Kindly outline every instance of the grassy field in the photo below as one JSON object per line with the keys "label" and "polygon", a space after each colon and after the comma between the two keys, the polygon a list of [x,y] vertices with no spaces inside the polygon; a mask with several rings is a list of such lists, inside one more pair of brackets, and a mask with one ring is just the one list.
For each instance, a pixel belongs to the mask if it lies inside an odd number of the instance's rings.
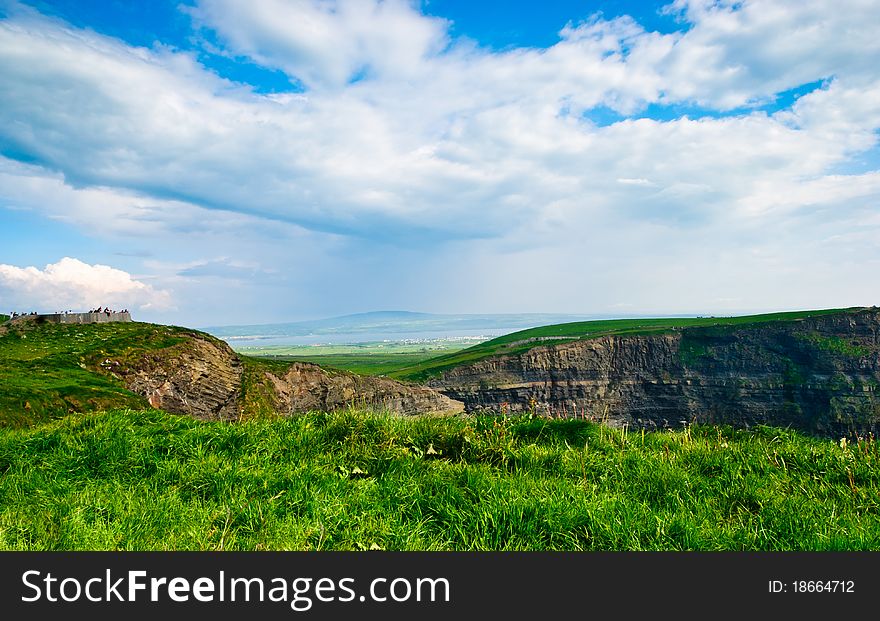
{"label": "grassy field", "polygon": [[768,322],[797,320],[809,317],[845,312],[859,309],[829,309],[824,310],[788,312],[734,317],[652,318],[586,321],[537,327],[505,335],[457,352],[441,355],[391,373],[391,377],[419,382],[439,375],[446,370],[496,355],[521,353],[539,345],[555,344],[610,335],[627,335],[659,333],[690,327],[721,326],[740,326]]}
{"label": "grassy field", "polygon": [[424,362],[439,355],[453,353],[478,342],[482,339],[465,339],[457,340],[437,339],[431,341],[415,343],[405,342],[370,342],[351,344],[337,344],[302,346],[274,346],[260,347],[254,346],[235,348],[241,354],[261,359],[309,362],[323,367],[341,369],[364,375],[386,375]]}
{"label": "grassy field", "polygon": [[531,550],[807,550],[880,549],[880,451],[872,440],[845,445],[772,428],[739,431],[706,427],[635,435],[577,420],[475,418],[405,419],[354,411],[232,424],[199,421],[154,411],[119,411],[97,414],[77,414],[28,429],[0,429],[0,549],[102,549],[249,550],[270,549]]}
{"label": "grassy field", "polygon": [[399,353],[377,354],[322,354],[307,356],[279,356],[273,358],[286,361],[300,361],[319,365],[326,368],[340,369],[363,375],[380,376],[390,375],[401,370],[424,362],[438,356],[434,351],[430,353]]}

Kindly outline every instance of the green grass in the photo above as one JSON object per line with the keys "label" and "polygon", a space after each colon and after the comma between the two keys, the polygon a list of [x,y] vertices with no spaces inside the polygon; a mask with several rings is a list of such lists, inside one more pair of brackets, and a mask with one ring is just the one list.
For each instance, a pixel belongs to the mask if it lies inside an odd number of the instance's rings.
{"label": "green grass", "polygon": [[372,355],[405,354],[437,354],[460,350],[471,345],[477,344],[486,340],[485,338],[471,337],[464,337],[457,339],[433,339],[415,342],[407,341],[371,341],[355,343],[300,345],[237,346],[234,340],[230,345],[238,352],[242,354],[257,357],[276,357],[281,356],[306,357],[343,354]]}
{"label": "green grass", "polygon": [[[385,375],[416,365],[442,354],[448,354],[464,349],[467,345],[460,340],[435,339],[427,342],[368,342],[352,344],[335,344],[304,346],[297,345],[285,346],[252,346],[237,348],[238,353],[264,360],[275,360],[309,362],[326,368],[346,370],[357,374],[374,376]],[[466,339],[472,343],[478,343],[480,339]]]}
{"label": "green grass", "polygon": [[379,376],[392,374],[400,370],[419,364],[436,357],[436,352],[418,352],[414,353],[360,354],[323,354],[307,356],[301,355],[272,357],[277,360],[306,362],[319,365],[326,368],[340,369],[363,375]]}
{"label": "green grass", "polygon": [[6,315],[0,314],[0,324],[1,324],[9,320],[10,318],[10,317]]}
{"label": "green grass", "polygon": [[474,418],[400,418],[354,411],[232,424],[198,421],[154,411],[117,411],[100,414],[76,414],[29,429],[0,429],[0,548],[36,550],[110,549],[241,550],[274,549],[527,550],[801,550],[880,549],[880,451],[872,440],[845,445],[764,426],[748,432],[700,426],[676,432],[633,434],[577,420]]}
{"label": "green grass", "polygon": [[562,343],[611,335],[630,335],[664,333],[679,329],[698,327],[721,326],[739,327],[769,322],[801,320],[810,317],[856,311],[860,308],[788,312],[732,317],[662,318],[603,320],[567,323],[533,328],[505,335],[457,352],[442,355],[390,373],[392,377],[413,381],[424,381],[460,365],[472,363],[496,355],[519,354],[537,346]]}

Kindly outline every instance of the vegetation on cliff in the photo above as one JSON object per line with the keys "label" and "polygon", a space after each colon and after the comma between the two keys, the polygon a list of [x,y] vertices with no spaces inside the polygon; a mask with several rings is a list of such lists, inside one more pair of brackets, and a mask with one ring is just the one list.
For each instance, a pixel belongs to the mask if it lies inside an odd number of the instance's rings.
{"label": "vegetation on cliff", "polygon": [[0,429],[0,549],[221,549],[582,550],[811,550],[880,549],[880,451],[872,439],[850,442],[806,438],[794,432],[766,427],[746,431],[698,426],[675,432],[631,433],[582,421],[533,418],[402,418],[348,411],[228,424],[146,411],[119,410],[98,414],[77,414],[27,429]]}

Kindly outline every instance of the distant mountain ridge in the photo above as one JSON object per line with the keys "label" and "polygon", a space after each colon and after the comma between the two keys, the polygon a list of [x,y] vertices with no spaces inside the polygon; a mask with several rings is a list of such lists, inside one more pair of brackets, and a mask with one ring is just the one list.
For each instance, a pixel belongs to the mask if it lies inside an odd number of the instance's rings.
{"label": "distant mountain ridge", "polygon": [[323,319],[284,323],[220,326],[202,328],[207,332],[221,338],[258,335],[268,337],[326,335],[341,333],[368,333],[430,332],[462,330],[517,330],[544,325],[601,318],[605,315],[586,315],[529,313],[519,314],[438,314],[394,310],[359,313]]}

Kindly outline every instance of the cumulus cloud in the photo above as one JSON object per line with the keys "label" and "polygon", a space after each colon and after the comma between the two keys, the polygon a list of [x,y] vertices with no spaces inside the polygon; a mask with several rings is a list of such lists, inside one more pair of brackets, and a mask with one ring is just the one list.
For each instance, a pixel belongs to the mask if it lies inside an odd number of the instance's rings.
{"label": "cumulus cloud", "polygon": [[90,265],[74,258],[64,257],[58,262],[47,265],[42,270],[32,266],[24,268],[0,263],[0,291],[4,303],[13,310],[26,312],[37,309],[43,312],[55,312],[61,310],[83,311],[100,305],[115,308],[165,309],[173,305],[169,291],[159,290],[134,278],[126,272],[101,264]]}

